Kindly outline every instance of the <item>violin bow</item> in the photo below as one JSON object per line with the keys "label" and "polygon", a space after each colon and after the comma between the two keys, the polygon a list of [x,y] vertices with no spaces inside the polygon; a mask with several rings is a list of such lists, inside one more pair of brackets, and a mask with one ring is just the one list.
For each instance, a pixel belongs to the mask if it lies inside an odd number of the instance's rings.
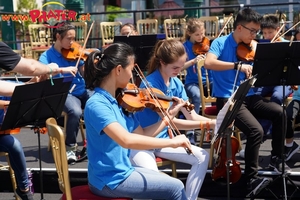
{"label": "violin bow", "polygon": [[94,24],[94,21],[93,21],[87,34],[87,38],[86,36],[82,49],[82,51],[80,53],[79,57],[75,66],[77,68],[79,64],[81,57],[82,59],[83,51],[85,50],[87,41],[91,32],[92,28]]}
{"label": "violin bow", "polygon": [[285,21],[281,26],[280,28],[277,32],[273,38],[270,42],[271,43],[272,43],[280,37],[281,37],[284,35],[280,35],[279,37],[279,35],[281,31],[284,27],[285,25]]}
{"label": "violin bow", "polygon": [[233,17],[233,13],[230,14],[230,15],[223,26],[223,27],[217,37],[217,38],[220,37],[223,32],[227,26],[229,22],[230,22]]}
{"label": "violin bow", "polygon": [[[149,91],[149,93],[154,100],[159,106],[159,109],[163,116],[168,118],[169,127],[171,128],[174,135],[178,135],[182,134],[180,132],[170,117],[163,108],[163,107],[158,99],[158,98],[155,93],[152,89],[149,83],[146,79],[140,68],[136,63],[134,68],[137,74],[145,85],[147,90]],[[193,154],[191,150],[187,148],[185,148],[187,154]]]}

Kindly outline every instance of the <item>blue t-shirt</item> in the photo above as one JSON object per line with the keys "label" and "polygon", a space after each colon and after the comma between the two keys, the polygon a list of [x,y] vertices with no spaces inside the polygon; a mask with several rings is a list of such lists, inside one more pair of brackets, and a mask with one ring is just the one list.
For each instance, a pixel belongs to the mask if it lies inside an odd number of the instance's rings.
{"label": "blue t-shirt", "polygon": [[[194,64],[186,69],[187,73],[185,79],[185,84],[189,84],[194,83],[198,84],[198,77],[197,68],[196,64]],[[188,40],[183,43],[188,56],[188,60],[191,60],[195,58],[196,56],[193,51],[192,49],[194,44]],[[206,71],[202,66],[201,70],[202,74],[202,81],[203,85],[206,85]],[[209,77],[210,82],[212,82],[212,77],[211,70],[207,70],[208,74],[208,79]]]}
{"label": "blue t-shirt", "polygon": [[[39,59],[39,61],[45,64],[54,63],[55,63],[60,67],[65,67],[76,66],[77,61],[69,61],[64,58],[61,53],[58,52],[54,47],[54,45],[52,45],[52,47],[43,53],[42,54]],[[71,85],[70,88],[72,88],[74,84],[76,85],[71,94],[75,96],[79,96],[83,94],[85,91],[85,82],[83,78],[80,74],[79,71],[77,74],[76,72],[76,77],[74,77]],[[81,66],[85,63],[82,61],[80,61],[79,66]],[[70,74],[64,74],[64,76],[73,76]],[[61,76],[63,75],[58,75],[58,77]]]}
{"label": "blue t-shirt", "polygon": [[[173,97],[173,96],[181,98],[184,100],[188,100],[188,98],[186,92],[182,83],[177,77],[174,77],[170,78],[170,83],[169,87],[166,86],[159,70],[157,70],[152,73],[146,77],[146,78],[149,83],[151,87],[156,88],[162,91],[166,96]],[[158,113],[154,111],[149,108],[146,108],[142,111],[136,112],[135,115],[143,128],[149,126],[158,122],[161,118],[158,114]],[[165,127],[157,136],[157,137],[164,138],[168,138],[169,136],[167,131],[167,127]],[[145,85],[142,83],[140,87],[141,88],[145,88]]]}
{"label": "blue t-shirt", "polygon": [[[213,78],[214,82],[212,93],[213,96],[221,98],[229,98],[232,94],[236,88],[233,88],[237,70],[231,69],[229,70],[217,71],[213,70],[212,73]],[[238,60],[236,53],[236,50],[238,45],[234,39],[232,32],[231,34],[221,37],[215,39],[212,43],[210,47],[209,53],[212,53],[217,56],[218,60],[230,62],[237,62]],[[235,86],[238,87],[246,78],[246,76],[244,72],[239,72],[239,74]],[[247,95],[248,96],[254,94],[254,93],[253,89],[250,89]]]}
{"label": "blue t-shirt", "polygon": [[100,88],[95,88],[95,93],[90,97],[85,106],[84,115],[88,148],[87,147],[87,152],[89,160],[88,165],[88,179],[89,183],[101,190],[104,186],[108,186],[109,188],[114,189],[131,174],[134,169],[129,159],[130,150],[124,148],[118,144],[103,131],[103,129],[113,122],[117,122],[129,132],[133,132],[139,125],[133,114],[126,116],[114,97],[113,97],[106,91]]}

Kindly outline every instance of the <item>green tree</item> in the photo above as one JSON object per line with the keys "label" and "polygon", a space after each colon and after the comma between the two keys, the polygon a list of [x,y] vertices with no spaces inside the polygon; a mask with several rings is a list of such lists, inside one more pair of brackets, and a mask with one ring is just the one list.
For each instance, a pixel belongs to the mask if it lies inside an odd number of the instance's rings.
{"label": "green tree", "polygon": [[[38,9],[38,4],[37,6],[36,0],[18,0],[16,13],[23,14],[28,14],[30,10]],[[32,23],[31,21],[18,21],[20,22],[15,22],[16,36],[20,38],[22,38],[26,33],[28,29],[28,25]]]}
{"label": "green tree", "polygon": [[[116,19],[115,18],[119,17],[120,18],[127,18],[131,16],[127,13],[117,13],[115,14],[107,14],[108,21],[112,22]],[[106,11],[110,12],[111,11],[126,11],[126,9],[120,7],[108,5],[106,7]]]}

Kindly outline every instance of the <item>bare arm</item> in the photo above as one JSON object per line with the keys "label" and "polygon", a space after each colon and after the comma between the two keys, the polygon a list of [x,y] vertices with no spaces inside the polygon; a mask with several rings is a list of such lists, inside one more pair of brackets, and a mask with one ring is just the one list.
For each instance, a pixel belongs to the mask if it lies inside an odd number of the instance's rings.
{"label": "bare arm", "polygon": [[[235,65],[235,63],[233,62],[227,62],[218,60],[217,56],[216,55],[212,53],[208,53],[206,58],[205,60],[204,67],[207,69],[209,69],[217,71],[230,70],[234,69]],[[240,71],[245,73],[247,78],[249,78],[252,74],[252,65],[246,64],[241,64],[238,68]]]}
{"label": "bare arm", "polygon": [[9,105],[10,101],[6,100],[0,100],[0,109],[4,109],[4,105],[5,106]]}
{"label": "bare arm", "polygon": [[115,122],[108,125],[108,126],[104,128],[104,132],[115,141],[120,145],[125,148],[132,149],[139,149],[137,150],[148,149],[160,148],[171,147],[175,148],[179,147],[183,147],[191,149],[191,147],[190,143],[187,138],[183,135],[178,136],[172,139],[163,139],[152,137],[131,133],[127,132],[119,123]]}
{"label": "bare arm", "polygon": [[5,96],[12,96],[13,92],[15,88],[15,86],[20,85],[22,85],[17,83],[5,81],[0,81],[0,95]]}
{"label": "bare arm", "polygon": [[211,53],[207,53],[207,55],[204,63],[204,67],[207,69],[209,69],[217,71],[229,70],[234,69],[234,62],[227,62],[218,60],[217,56],[215,54]]}
{"label": "bare arm", "polygon": [[43,64],[40,62],[33,59],[30,59],[21,57],[20,61],[12,71],[12,72],[16,72],[20,73],[24,75],[30,75],[34,76],[46,74],[50,74],[50,73],[54,74],[54,75],[59,73],[59,68],[57,64],[53,63],[51,63],[47,65]]}

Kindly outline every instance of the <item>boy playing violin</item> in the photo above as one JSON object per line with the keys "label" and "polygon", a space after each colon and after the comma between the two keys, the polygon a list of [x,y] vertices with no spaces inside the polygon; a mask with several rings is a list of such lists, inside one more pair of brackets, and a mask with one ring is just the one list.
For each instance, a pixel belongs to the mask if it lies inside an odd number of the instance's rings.
{"label": "boy playing violin", "polygon": [[[240,43],[250,44],[260,30],[260,24],[262,20],[262,16],[248,7],[238,12],[234,25],[234,32],[228,35],[215,39],[211,45],[205,61],[205,68],[213,70],[212,72],[214,83],[213,95],[217,98],[217,109],[220,111],[228,99],[233,93],[235,88],[239,86],[242,81],[251,77],[252,71],[252,65],[239,62],[237,56],[237,48]],[[259,150],[263,137],[263,129],[257,119],[270,119],[273,123],[273,136],[270,165],[268,165],[280,174],[283,168],[281,159],[282,159],[281,141],[283,128],[282,123],[285,113],[282,112],[282,108],[278,104],[264,100],[260,95],[256,95],[252,89],[250,89],[239,110],[235,119],[234,124],[239,129],[246,135],[247,139],[245,150],[245,173],[247,180],[247,188],[249,191],[249,195],[256,195],[270,183],[270,179],[258,177],[258,164]],[[285,165],[285,172],[290,172],[290,168]]]}
{"label": "boy playing violin", "polygon": [[[285,86],[285,88],[282,87],[284,86],[266,86],[262,87],[258,87],[254,89],[256,94],[260,95],[263,97],[267,97],[271,95],[270,101],[282,105],[285,99],[291,95],[293,91],[290,86]],[[275,39],[275,42],[286,42],[288,41],[281,37],[278,37],[278,39],[276,39],[274,37],[278,35],[278,31],[280,30],[280,25],[278,17],[275,15],[265,15],[261,23],[261,30],[263,34],[264,39],[266,39],[271,41]],[[270,120],[260,120],[260,122],[264,130],[264,134],[266,135],[271,132],[271,127],[272,125]],[[285,92],[285,96],[283,96],[283,88]]]}

